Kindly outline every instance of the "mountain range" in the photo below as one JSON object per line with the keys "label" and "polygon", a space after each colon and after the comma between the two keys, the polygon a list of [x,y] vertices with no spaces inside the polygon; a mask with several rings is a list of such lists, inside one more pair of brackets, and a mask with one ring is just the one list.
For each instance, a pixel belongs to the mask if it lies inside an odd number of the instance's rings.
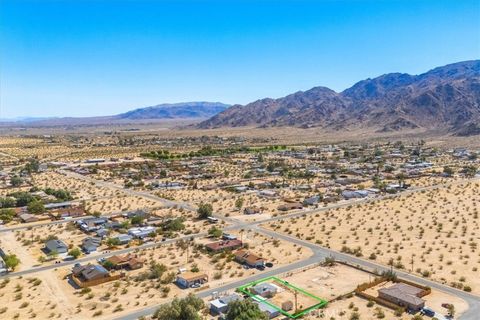
{"label": "mountain range", "polygon": [[397,131],[407,129],[443,130],[458,135],[467,135],[480,134],[480,60],[475,60],[456,63],[436,68],[420,75],[412,75],[404,73],[390,73],[371,79],[362,80],[351,87],[339,93],[325,87],[315,87],[306,91],[300,91],[278,99],[265,98],[245,105],[235,105],[196,126],[201,129],[225,127],[239,127],[243,126],[266,127],[291,126],[304,128],[319,127],[329,130],[372,128],[379,132]]}
{"label": "mountain range", "polygon": [[223,111],[229,107],[229,105],[218,102],[183,102],[185,103],[164,104],[143,108],[136,109],[116,116],[114,117],[121,119],[157,119],[194,118],[209,118]]}

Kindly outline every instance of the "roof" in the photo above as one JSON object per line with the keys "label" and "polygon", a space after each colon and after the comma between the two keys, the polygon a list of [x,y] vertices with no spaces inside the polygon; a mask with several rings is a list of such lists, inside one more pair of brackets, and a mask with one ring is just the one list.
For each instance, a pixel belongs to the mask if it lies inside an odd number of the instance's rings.
{"label": "roof", "polygon": [[109,274],[109,272],[103,267],[99,265],[95,265],[90,264],[83,266],[77,266],[72,269],[72,271],[74,275],[83,277],[87,281],[98,277],[99,276],[104,276]]}
{"label": "roof", "polygon": [[417,296],[422,293],[423,289],[412,286],[407,284],[402,283],[398,283],[387,288],[383,288],[378,290],[379,292],[389,296],[408,303],[414,305],[421,305],[425,301]]}
{"label": "roof", "polygon": [[55,203],[51,203],[44,205],[45,209],[53,209],[57,208],[68,207],[72,205],[73,204],[69,201],[65,202]]}
{"label": "roof", "polygon": [[275,308],[267,304],[262,302],[258,302],[259,309],[263,312],[268,312],[266,313],[272,314],[279,313],[278,309]]}
{"label": "roof", "polygon": [[249,264],[254,264],[259,261],[263,261],[264,260],[263,258],[252,253],[246,250],[242,249],[239,249],[235,254],[236,257],[242,259]]}
{"label": "roof", "polygon": [[220,297],[220,298],[210,301],[210,304],[219,309],[226,306],[227,305],[232,302],[240,300],[243,300],[243,297],[235,293],[228,295]]}
{"label": "roof", "polygon": [[238,240],[228,240],[215,242],[206,244],[205,246],[209,249],[215,251],[226,249],[228,249],[238,247],[242,245],[242,241],[237,239]]}
{"label": "roof", "polygon": [[186,273],[179,274],[177,277],[185,280],[190,282],[191,281],[199,280],[201,279],[208,278],[208,276],[204,273],[184,272]]}
{"label": "roof", "polygon": [[270,283],[261,283],[256,285],[252,288],[256,293],[271,292],[276,292],[278,288],[278,287]]}
{"label": "roof", "polygon": [[50,240],[45,243],[45,246],[50,252],[62,250],[67,250],[68,248],[66,244],[60,240],[54,239],[52,240]]}

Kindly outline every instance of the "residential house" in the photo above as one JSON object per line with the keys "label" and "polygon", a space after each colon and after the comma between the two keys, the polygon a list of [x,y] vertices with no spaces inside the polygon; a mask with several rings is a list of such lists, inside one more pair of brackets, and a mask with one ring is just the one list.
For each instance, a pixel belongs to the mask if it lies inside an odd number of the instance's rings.
{"label": "residential house", "polygon": [[369,192],[365,190],[356,190],[352,191],[348,190],[344,190],[343,192],[342,190],[342,196],[346,199],[363,198],[367,197],[369,194]]}
{"label": "residential house", "polygon": [[45,243],[45,252],[50,255],[50,254],[54,253],[59,254],[67,253],[68,249],[68,246],[62,241],[57,239],[53,239],[48,241]]}
{"label": "residential house", "polygon": [[30,223],[39,221],[39,220],[38,216],[32,214],[26,213],[24,213],[19,215],[20,220],[24,223]]}
{"label": "residential house", "polygon": [[229,303],[236,301],[240,301],[243,300],[243,297],[235,293],[231,293],[233,294],[226,295],[214,300],[210,301],[210,310],[211,314],[215,315],[226,314],[228,311],[228,307]]}
{"label": "residential house", "polygon": [[119,255],[115,255],[106,259],[105,262],[109,262],[113,267],[115,269],[125,269],[134,270],[142,268],[144,264],[144,260],[140,258],[136,255],[130,254],[128,254],[123,256]]}
{"label": "residential house", "polygon": [[101,238],[93,237],[86,237],[82,242],[82,243],[81,247],[84,252],[88,254],[96,251],[97,249],[101,244]]}
{"label": "residential house", "polygon": [[73,267],[72,271],[71,278],[79,287],[83,288],[119,279],[126,275],[123,273],[112,275],[103,266],[90,264],[82,265],[78,264]]}
{"label": "residential house", "polygon": [[208,277],[205,273],[200,273],[186,272],[181,274],[177,275],[176,282],[180,287],[184,288],[188,288],[194,285],[198,284],[202,284],[208,282]]}
{"label": "residential house", "polygon": [[322,198],[318,195],[314,195],[316,196],[309,197],[304,199],[303,204],[308,206],[310,205],[314,205],[319,203],[321,199]]}
{"label": "residential house", "polygon": [[253,214],[257,214],[261,213],[261,209],[257,207],[247,207],[245,208],[244,209],[244,214],[249,215]]}
{"label": "residential house", "polygon": [[393,303],[399,306],[415,312],[421,310],[425,305],[425,301],[421,298],[424,294],[425,291],[421,288],[416,287],[408,284],[402,283],[397,283],[387,288],[382,288],[378,290],[378,297]]}
{"label": "residential house", "polygon": [[271,319],[275,318],[279,316],[280,316],[280,311],[277,309],[273,307],[268,304],[261,302],[257,302],[258,305],[260,310],[267,315],[268,318]]}
{"label": "residential house", "polygon": [[256,285],[251,288],[250,289],[253,294],[260,296],[264,298],[271,298],[277,294],[279,288],[275,285],[271,283],[266,282],[264,283],[260,283]]}
{"label": "residential house", "polygon": [[265,262],[263,258],[252,253],[247,250],[243,249],[241,249],[235,252],[235,260],[240,263],[243,264],[253,267],[264,266]]}
{"label": "residential house", "polygon": [[286,211],[302,209],[303,207],[302,203],[298,202],[294,202],[290,203],[287,203],[279,206],[277,209],[281,211]]}
{"label": "residential house", "polygon": [[131,240],[132,242],[133,237],[131,235],[125,234],[121,234],[113,238],[116,239],[118,239],[120,245],[124,245],[130,243]]}
{"label": "residential house", "polygon": [[230,250],[234,250],[242,247],[243,244],[241,240],[224,240],[226,241],[221,241],[209,243],[205,245],[205,246],[207,250],[215,253]]}
{"label": "residential house", "polygon": [[128,230],[128,234],[135,238],[142,239],[143,239],[150,236],[153,232],[154,234],[156,230],[154,227],[150,226],[145,226],[147,227],[141,227],[131,228]]}

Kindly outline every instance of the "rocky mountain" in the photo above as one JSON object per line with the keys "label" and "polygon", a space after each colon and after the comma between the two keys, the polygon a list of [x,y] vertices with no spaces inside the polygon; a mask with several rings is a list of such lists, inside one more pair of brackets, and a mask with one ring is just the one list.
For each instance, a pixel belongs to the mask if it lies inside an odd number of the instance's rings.
{"label": "rocky mountain", "polygon": [[217,102],[186,102],[184,103],[164,104],[143,108],[136,109],[116,116],[116,118],[133,120],[144,119],[164,119],[187,118],[209,118],[223,111],[229,107],[229,105]]}
{"label": "rocky mountain", "polygon": [[211,128],[231,126],[252,126],[261,127],[278,126],[319,127],[332,130],[362,128],[374,128],[379,132],[394,131],[417,128],[446,130],[461,135],[470,135],[480,132],[480,60],[455,63],[437,68],[420,75],[397,73],[386,74],[373,79],[366,79],[339,93],[324,87],[316,87],[304,92],[298,92],[279,99],[262,99],[243,106],[235,105],[199,124],[198,128]]}

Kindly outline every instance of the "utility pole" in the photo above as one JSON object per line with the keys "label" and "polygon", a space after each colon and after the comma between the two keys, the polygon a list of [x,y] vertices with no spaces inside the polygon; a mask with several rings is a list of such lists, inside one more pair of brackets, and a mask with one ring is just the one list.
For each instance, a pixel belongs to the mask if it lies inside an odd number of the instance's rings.
{"label": "utility pole", "polygon": [[294,291],[295,303],[295,311],[296,313],[298,309],[297,302],[297,298],[298,292],[296,291]]}

